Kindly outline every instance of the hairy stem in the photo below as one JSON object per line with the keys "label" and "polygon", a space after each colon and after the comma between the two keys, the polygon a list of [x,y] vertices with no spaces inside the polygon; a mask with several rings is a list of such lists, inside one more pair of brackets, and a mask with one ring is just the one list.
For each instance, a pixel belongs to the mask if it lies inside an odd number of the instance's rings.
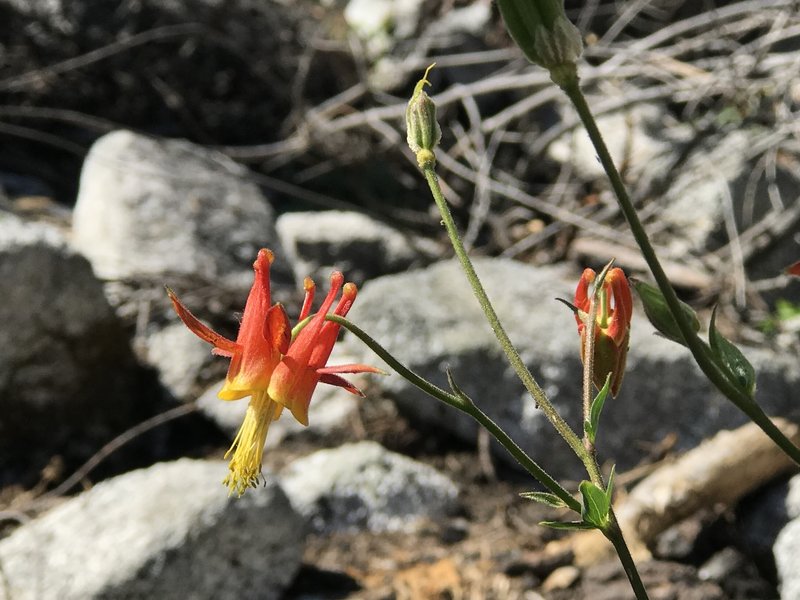
{"label": "hairy stem", "polygon": [[580,439],[555,409],[524,363],[501,323],[477,274],[462,242],[451,213],[442,192],[433,166],[428,166],[422,169],[441,216],[452,245],[465,273],[469,283],[493,331],[514,370],[538,406],[575,453],[585,463],[588,457]]}
{"label": "hairy stem", "polygon": [[[584,344],[583,365],[583,418],[585,423],[590,421],[591,415],[592,394],[594,370],[594,359],[597,299],[597,291],[602,282],[597,277],[590,299],[588,315],[584,321]],[[584,432],[583,441],[585,449],[591,456],[595,456],[595,449],[593,441],[589,437],[588,433]]]}

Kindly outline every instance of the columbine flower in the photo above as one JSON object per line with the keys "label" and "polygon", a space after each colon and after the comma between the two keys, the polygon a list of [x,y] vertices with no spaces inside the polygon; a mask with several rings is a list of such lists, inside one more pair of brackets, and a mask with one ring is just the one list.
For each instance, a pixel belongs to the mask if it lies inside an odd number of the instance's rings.
{"label": "columbine flower", "polygon": [[[260,479],[263,451],[270,423],[279,417],[284,406],[288,406],[301,423],[308,425],[307,408],[315,382],[308,391],[308,397],[303,410],[298,410],[299,403],[288,404],[283,397],[273,397],[270,393],[272,379],[279,364],[283,374],[286,370],[285,362],[298,342],[306,340],[305,344],[313,343],[308,333],[291,343],[292,334],[286,313],[281,304],[271,305],[269,271],[274,256],[269,250],[261,249],[254,264],[255,276],[245,307],[237,338],[234,342],[215,332],[203,324],[182,304],[171,290],[167,291],[177,313],[186,326],[199,337],[213,345],[212,353],[230,358],[231,362],[225,383],[218,395],[222,400],[236,400],[247,396],[251,397],[242,425],[225,457],[232,456],[229,466],[229,473],[224,482],[232,493],[236,492],[240,496],[250,487],[255,487]],[[328,381],[323,374],[326,361],[336,340],[337,325],[331,338],[330,329],[325,327],[324,318],[341,286],[342,274],[334,273],[339,286],[332,290],[323,307],[308,326],[318,323],[317,330],[327,349],[321,362],[317,379],[344,387],[355,394],[361,392],[344,380]],[[343,296],[336,313],[344,315],[352,304],[356,287],[349,283],[346,287],[347,302]],[[301,314],[301,322],[309,313],[314,290],[313,281],[306,279],[306,298]],[[350,365],[330,372],[358,372],[379,370],[361,365]],[[312,356],[316,365],[322,353],[318,352]]]}
{"label": "columbine flower", "polygon": [[[630,324],[632,313],[632,298],[627,279],[623,271],[618,268],[612,268],[606,275],[596,303],[594,338],[594,368],[593,379],[596,386],[601,389],[607,376],[611,372],[611,395],[616,396],[620,388],[624,372],[629,341]],[[589,315],[592,286],[596,276],[592,269],[587,268],[583,272],[575,293],[574,304],[578,311],[575,315],[581,340],[581,358],[583,361],[586,338],[586,325],[583,319],[593,318]]]}
{"label": "columbine flower", "polygon": [[[341,289],[343,294],[332,314],[345,316],[355,300],[357,289],[353,283],[344,284],[344,276],[338,271],[331,274],[331,288],[320,309],[297,335],[285,355],[275,369],[268,390],[270,397],[289,409],[297,420],[304,425],[308,425],[308,407],[314,390],[319,382],[341,387],[352,393],[363,396],[362,392],[337,374],[365,372],[382,373],[379,369],[361,364],[351,364],[336,366],[326,366],[339,332],[340,325],[325,319]],[[315,290],[314,282],[307,278],[305,282],[306,296],[300,318],[301,323],[308,315]]]}

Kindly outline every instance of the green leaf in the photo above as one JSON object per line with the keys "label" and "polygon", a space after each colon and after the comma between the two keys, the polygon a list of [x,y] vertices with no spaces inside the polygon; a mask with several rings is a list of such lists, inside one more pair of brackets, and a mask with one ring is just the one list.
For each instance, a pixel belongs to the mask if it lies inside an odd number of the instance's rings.
{"label": "green leaf", "polygon": [[601,489],[591,482],[583,480],[579,486],[583,499],[582,517],[584,522],[601,529],[607,525],[609,517],[610,502],[606,495],[606,491]]}
{"label": "green leaf", "polygon": [[736,346],[719,333],[715,324],[717,307],[715,306],[712,315],[709,328],[709,341],[711,350],[718,363],[729,373],[731,382],[753,399],[755,394],[755,371],[752,365]]}
{"label": "green leaf", "polygon": [[523,498],[530,500],[556,508],[562,508],[567,506],[563,500],[554,494],[545,492],[523,492],[519,494]]}
{"label": "green leaf", "polygon": [[584,423],[584,429],[591,443],[594,444],[599,425],[599,419],[610,389],[611,371],[607,376],[604,384],[594,399],[590,409],[590,420]]}
{"label": "green leaf", "polygon": [[[642,301],[646,316],[656,329],[666,338],[685,346],[684,338],[672,314],[660,289],[635,278],[628,278]],[[691,325],[692,329],[696,332],[700,330],[700,323],[696,313],[688,304],[679,301],[682,313]]]}
{"label": "green leaf", "polygon": [[582,521],[561,522],[555,521],[541,521],[539,525],[559,530],[581,530],[596,529],[596,526]]}

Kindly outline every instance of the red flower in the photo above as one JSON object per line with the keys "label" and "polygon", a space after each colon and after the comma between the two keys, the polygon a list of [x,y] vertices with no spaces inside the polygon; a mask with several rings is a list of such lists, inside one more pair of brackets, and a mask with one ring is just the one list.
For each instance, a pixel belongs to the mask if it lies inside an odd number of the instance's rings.
{"label": "red flower", "polygon": [[[313,392],[319,382],[342,387],[352,393],[363,396],[362,392],[337,374],[365,372],[382,373],[379,369],[361,364],[350,364],[330,367],[326,366],[339,332],[340,326],[325,319],[341,289],[343,294],[332,314],[345,316],[355,300],[357,289],[353,283],[344,284],[344,276],[338,271],[331,274],[331,287],[319,310],[296,336],[285,355],[275,369],[270,382],[268,393],[275,401],[288,408],[300,423],[308,425],[308,409]],[[315,290],[314,282],[307,278],[305,282],[306,296],[300,318],[301,323],[308,315]]]}
{"label": "red flower", "polygon": [[595,318],[594,337],[594,366],[593,381],[598,388],[602,388],[608,374],[611,373],[611,394],[616,397],[622,382],[629,343],[630,324],[632,315],[632,298],[627,278],[620,268],[611,268],[605,278],[596,303],[596,313],[593,317],[589,315],[592,287],[596,274],[592,269],[587,268],[583,272],[575,293],[574,304],[578,309],[575,315],[581,340],[581,357],[583,361],[586,338],[586,324],[583,319]]}
{"label": "red flower", "polygon": [[[304,425],[308,425],[308,408],[311,396],[318,381],[343,387],[351,392],[363,395],[357,388],[333,373],[382,372],[377,369],[363,365],[325,366],[338,334],[339,326],[324,320],[342,286],[344,276],[336,271],[332,276],[332,288],[321,309],[301,331],[293,342],[288,318],[281,304],[271,305],[269,271],[273,258],[272,251],[261,249],[254,264],[255,276],[245,307],[236,341],[231,341],[203,324],[183,305],[168,287],[167,292],[179,317],[193,333],[214,346],[212,353],[232,358],[225,383],[218,395],[222,400],[236,400],[247,396],[251,397],[242,425],[225,458],[233,454],[225,484],[240,496],[250,487],[255,487],[260,477],[264,445],[270,424],[279,417],[284,407],[288,407],[296,418]],[[356,297],[356,287],[348,282],[334,314],[345,315]],[[314,293],[314,283],[309,279],[305,279],[306,297],[301,313],[300,322],[309,314]]]}
{"label": "red flower", "polygon": [[281,304],[271,305],[269,271],[274,258],[273,253],[266,249],[261,249],[253,266],[255,273],[254,281],[246,303],[237,338],[234,342],[215,332],[203,324],[182,304],[171,290],[166,290],[177,313],[186,326],[199,337],[214,346],[213,354],[232,358],[225,384],[218,396],[224,400],[235,400],[267,390],[272,372],[289,346],[291,333],[287,316]]}

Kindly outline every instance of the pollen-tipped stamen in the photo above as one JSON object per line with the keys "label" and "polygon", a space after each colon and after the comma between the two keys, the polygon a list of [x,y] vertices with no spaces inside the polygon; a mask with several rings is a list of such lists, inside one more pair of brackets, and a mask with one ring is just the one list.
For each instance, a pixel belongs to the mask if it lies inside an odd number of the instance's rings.
{"label": "pollen-tipped stamen", "polygon": [[304,278],[304,285],[305,295],[304,300],[298,320],[299,323],[309,316],[315,294],[315,282],[309,277]]}
{"label": "pollen-tipped stamen", "polygon": [[266,392],[256,392],[252,397],[249,404],[242,424],[230,448],[225,455],[226,459],[233,453],[229,466],[229,473],[222,483],[229,488],[229,495],[236,493],[240,498],[248,488],[256,488],[261,478],[262,460],[265,443],[270,424],[279,414],[279,405],[271,399]]}

